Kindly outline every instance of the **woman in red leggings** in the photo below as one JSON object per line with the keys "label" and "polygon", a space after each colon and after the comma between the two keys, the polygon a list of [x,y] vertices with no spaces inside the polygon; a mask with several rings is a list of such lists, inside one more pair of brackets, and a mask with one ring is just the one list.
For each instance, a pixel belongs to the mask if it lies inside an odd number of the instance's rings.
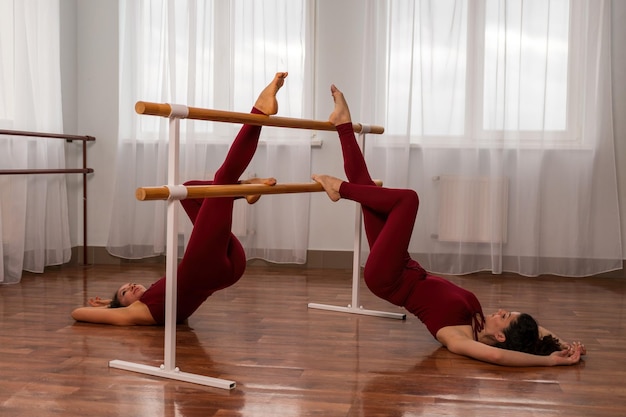
{"label": "woman in red leggings", "polygon": [[372,180],[354,134],[349,109],[342,93],[333,85],[331,91],[336,105],[328,120],[336,126],[341,143],[345,170],[348,181],[325,175],[313,175],[313,179],[321,184],[333,202],[343,198],[352,200],[361,204],[365,229],[370,251],[364,270],[364,279],[369,289],[376,295],[394,304],[404,307],[420,319],[435,338],[452,352],[495,364],[511,366],[538,366],[569,365],[578,363],[582,354],[586,353],[583,345],[578,342],[569,344],[562,342],[547,330],[537,325],[536,321],[528,314],[500,310],[493,314],[485,316],[478,300],[474,294],[442,278],[431,275],[409,256],[408,248],[419,204],[417,193],[409,189],[394,189],[377,187]]}
{"label": "woman in red leggings", "polygon": [[[194,226],[187,248],[177,270],[177,322],[183,322],[214,292],[234,284],[243,275],[246,264],[246,257],[243,248],[237,238],[231,233],[232,214],[234,198],[230,197],[195,199],[182,200],[181,203]],[[72,313],[72,317],[79,321],[118,325],[146,325],[163,324],[165,319],[165,276],[154,283],[147,289],[140,284],[128,283],[121,286],[110,300],[101,299],[97,297],[89,300],[90,306],[77,308]],[[274,178],[238,181],[254,156],[261,130],[260,126],[244,125],[233,142],[224,162],[216,173],[213,181],[192,181],[185,184],[216,184],[261,183],[273,186],[276,182]],[[278,109],[276,94],[284,83],[287,72],[276,73],[273,81],[260,93],[251,113],[270,115],[276,114]],[[254,203],[259,196],[254,196],[247,201]]]}

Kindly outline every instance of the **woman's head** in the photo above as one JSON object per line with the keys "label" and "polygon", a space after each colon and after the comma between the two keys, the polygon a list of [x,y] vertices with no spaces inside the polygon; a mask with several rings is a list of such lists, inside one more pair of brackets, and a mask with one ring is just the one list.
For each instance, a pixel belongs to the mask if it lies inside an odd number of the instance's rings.
{"label": "woman's head", "polygon": [[561,349],[558,339],[550,335],[540,338],[539,327],[535,319],[527,313],[519,313],[517,317],[512,319],[507,327],[502,330],[504,337],[499,339],[495,346],[500,348],[539,355],[549,355],[553,352]]}
{"label": "woman's head", "polygon": [[139,300],[143,294],[147,290],[142,284],[128,283],[121,286],[114,294],[110,303],[109,308],[115,308],[124,307],[128,306],[134,302]]}

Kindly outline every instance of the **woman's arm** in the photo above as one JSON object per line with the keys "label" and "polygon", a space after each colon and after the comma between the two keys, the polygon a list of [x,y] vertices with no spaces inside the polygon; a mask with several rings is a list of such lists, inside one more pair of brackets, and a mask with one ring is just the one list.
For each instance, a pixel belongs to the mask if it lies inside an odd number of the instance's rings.
{"label": "woman's arm", "polygon": [[137,301],[127,307],[116,308],[98,307],[79,307],[72,311],[72,316],[76,321],[124,326],[137,325],[152,325],[156,324],[146,304]]}
{"label": "woman's arm", "polygon": [[509,350],[502,349],[487,345],[469,338],[464,334],[453,329],[449,329],[449,331],[439,332],[437,336],[439,341],[443,343],[451,352],[489,363],[505,366],[520,367],[570,365],[577,364],[580,360],[581,351],[580,346],[576,346],[572,351],[557,351],[548,356],[535,355]]}

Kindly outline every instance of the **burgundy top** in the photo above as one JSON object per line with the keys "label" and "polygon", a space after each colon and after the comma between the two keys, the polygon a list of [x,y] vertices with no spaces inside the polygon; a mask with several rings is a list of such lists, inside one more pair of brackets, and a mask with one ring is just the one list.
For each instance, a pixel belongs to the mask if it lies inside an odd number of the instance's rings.
{"label": "burgundy top", "polygon": [[[142,303],[146,304],[152,316],[156,323],[162,325],[165,321],[165,305],[166,283],[165,277],[162,277],[147,289],[140,299]],[[206,297],[201,297],[197,300],[181,300],[179,295],[176,305],[177,309],[176,319],[177,323],[181,323],[188,319],[210,294],[207,294]]]}
{"label": "burgundy top", "polygon": [[441,328],[449,326],[464,325],[472,325],[474,334],[474,339],[477,340],[478,333],[483,329],[485,320],[480,303],[473,293],[460,287],[449,281],[437,276],[431,275],[418,266],[417,268],[406,269],[405,273],[418,275],[412,278],[416,280],[413,290],[407,299],[406,306],[407,310],[413,313],[423,322],[434,337]]}

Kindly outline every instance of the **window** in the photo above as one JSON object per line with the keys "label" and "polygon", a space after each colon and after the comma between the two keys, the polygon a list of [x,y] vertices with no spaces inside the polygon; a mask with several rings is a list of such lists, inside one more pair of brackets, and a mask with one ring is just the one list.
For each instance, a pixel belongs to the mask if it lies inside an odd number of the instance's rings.
{"label": "window", "polygon": [[[120,3],[121,78],[121,101],[123,109],[132,107],[137,100],[165,103],[183,104],[195,107],[248,112],[257,95],[277,70],[289,69],[289,103],[281,106],[281,116],[304,117],[307,110],[302,102],[310,82],[310,66],[313,62],[308,55],[312,47],[305,42],[308,36],[311,4],[310,0],[268,0],[249,2],[242,0],[219,1],[177,0],[145,1],[129,0]],[[122,121],[123,127],[135,124],[136,136],[145,141],[157,141],[158,131],[164,131],[162,118],[141,117],[135,121]],[[181,125],[181,130],[193,129],[196,138],[207,138],[229,128],[223,124],[190,121]]]}
{"label": "window", "polygon": [[398,134],[409,132],[413,143],[442,145],[479,143],[510,142],[531,144],[538,140],[558,146],[577,143],[576,129],[578,92],[576,84],[578,64],[576,28],[584,14],[568,0],[440,0],[442,1],[389,2],[387,21],[388,75],[387,98],[387,133]]}

